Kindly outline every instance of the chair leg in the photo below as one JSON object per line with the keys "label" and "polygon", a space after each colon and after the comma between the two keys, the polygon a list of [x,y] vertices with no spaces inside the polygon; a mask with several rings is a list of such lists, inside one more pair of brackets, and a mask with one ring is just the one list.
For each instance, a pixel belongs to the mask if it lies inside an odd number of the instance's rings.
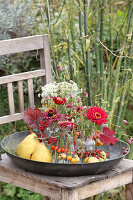
{"label": "chair leg", "polygon": [[126,200],[133,200],[133,183],[128,184],[126,186],[126,191],[125,189],[126,195]]}

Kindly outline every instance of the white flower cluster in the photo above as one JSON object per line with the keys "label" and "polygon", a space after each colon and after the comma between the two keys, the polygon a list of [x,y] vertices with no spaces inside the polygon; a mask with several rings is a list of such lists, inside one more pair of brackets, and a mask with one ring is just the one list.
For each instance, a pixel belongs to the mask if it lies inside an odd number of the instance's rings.
{"label": "white flower cluster", "polygon": [[41,96],[42,98],[46,98],[48,95],[49,97],[56,96],[57,98],[58,95],[57,90],[58,92],[57,85],[54,81],[54,83],[50,83],[45,85],[45,86],[42,87],[42,92]]}
{"label": "white flower cluster", "polygon": [[64,97],[69,97],[70,94],[72,94],[72,96],[76,96],[79,92],[80,94],[80,91],[76,83],[72,81],[68,82],[61,82],[57,84],[58,89],[58,93],[57,91],[59,97],[66,98]]}
{"label": "white flower cluster", "polygon": [[76,83],[72,81],[68,82],[64,82],[56,83],[57,82],[46,84],[46,85],[42,87],[42,94],[39,95],[42,97],[42,101],[43,103],[46,97],[51,97],[55,96],[56,97],[60,97],[64,98],[66,97],[70,97],[70,93],[73,96],[77,96],[80,92],[81,94],[81,90],[78,87]]}

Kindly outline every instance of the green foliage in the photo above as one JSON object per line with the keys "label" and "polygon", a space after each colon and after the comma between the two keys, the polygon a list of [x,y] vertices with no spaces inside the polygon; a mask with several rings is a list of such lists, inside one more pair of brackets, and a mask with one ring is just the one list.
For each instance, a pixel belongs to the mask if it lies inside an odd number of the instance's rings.
{"label": "green foliage", "polygon": [[8,184],[2,183],[1,186],[0,199],[3,200],[10,200],[8,199],[13,200],[42,200],[45,198],[42,195],[34,193],[30,191],[25,190],[21,188],[19,188],[15,186]]}
{"label": "green foliage", "polygon": [[130,146],[130,151],[128,155],[127,154],[127,158],[133,160],[133,142]]}
{"label": "green foliage", "polygon": [[[132,135],[133,129],[133,124],[132,120],[133,112],[133,103],[132,99],[133,95],[132,74],[133,59],[132,55],[133,51],[133,20],[132,16],[133,8],[133,4],[132,0],[127,0],[123,1],[117,0],[104,0],[90,1],[72,0],[68,1],[64,0],[59,1],[43,0],[0,0],[0,40],[38,34],[48,34],[50,39],[51,57],[54,79],[58,81],[68,80],[71,78],[81,87],[90,93],[90,97],[92,105],[100,106],[106,110],[109,116],[109,123],[112,128],[116,130],[117,137],[127,142]],[[39,60],[36,52],[28,53],[0,57],[0,76],[37,69],[39,68]],[[20,199],[41,200],[42,196],[16,187],[3,184],[0,199],[5,200],[9,199],[14,200]],[[4,114],[8,114],[9,110],[7,106],[7,95],[5,91],[5,86],[0,87],[0,117]],[[13,124],[0,126],[0,140],[8,134],[13,133]],[[95,199],[119,199],[119,192],[113,196],[106,193],[101,197],[100,195],[95,197]],[[14,90],[16,109],[18,111],[18,99],[16,86],[14,86]],[[25,129],[23,122],[17,122],[17,132]],[[133,144],[128,158],[133,159]],[[37,79],[35,85],[36,92],[40,83]],[[27,97],[27,90],[24,86],[25,101]],[[123,119],[128,120],[128,125],[123,124]],[[59,71],[58,65],[62,66],[63,72]],[[38,99],[36,104],[38,105]],[[85,24],[85,19],[87,20]]]}
{"label": "green foliage", "polygon": [[125,196],[124,188],[122,187],[118,187],[120,188],[114,189],[109,191],[95,196],[94,199],[95,200],[102,200],[100,199],[105,200],[111,200],[109,199],[116,200],[121,200],[119,199],[124,200],[126,199]]}
{"label": "green foliage", "polygon": [[[133,25],[133,20],[132,15],[133,5],[132,1],[120,2],[116,0],[106,1],[102,0],[94,1],[89,4],[89,1],[76,0],[73,4],[73,0],[56,2],[54,4],[50,1],[41,0],[43,1],[37,1],[36,7],[40,9],[38,13],[38,20],[40,16],[43,24],[42,28],[49,34],[51,51],[52,65],[53,67],[55,80],[59,81],[72,79],[77,82],[78,86],[86,89],[89,95],[88,104],[94,106],[99,106],[106,110],[108,115],[108,125],[115,130],[119,138],[123,137],[126,128],[123,129],[123,121],[130,94],[129,90],[132,79],[132,74],[131,70],[133,59],[132,60],[133,44],[133,35],[132,31]],[[63,68],[62,72],[59,71],[58,66],[59,65]]]}
{"label": "green foliage", "polygon": [[[34,5],[32,0],[20,1],[22,0],[7,1],[9,0],[0,0],[0,39],[6,39],[19,37],[34,34],[38,27],[37,25],[36,18],[36,10],[34,10]],[[27,14],[28,12],[28,16]]]}
{"label": "green foliage", "polygon": [[[37,33],[38,31],[38,25],[36,20],[37,10],[34,9],[34,4],[32,0],[21,1],[17,0],[12,1],[4,0],[0,0],[0,40],[8,39],[17,38],[24,36],[33,35]],[[2,56],[0,56],[0,76],[2,76],[15,73],[22,72],[29,70],[36,69],[39,67],[39,60],[35,58],[37,58],[37,53],[35,52],[31,52],[33,53],[24,53],[12,55]]]}

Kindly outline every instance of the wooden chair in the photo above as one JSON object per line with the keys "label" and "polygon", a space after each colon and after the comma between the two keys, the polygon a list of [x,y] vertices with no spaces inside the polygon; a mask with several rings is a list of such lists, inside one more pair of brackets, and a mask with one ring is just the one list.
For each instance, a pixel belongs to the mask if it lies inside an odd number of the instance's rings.
{"label": "wooden chair", "polygon": [[[27,80],[28,87],[29,107],[34,108],[34,99],[33,82],[33,78],[42,77],[42,85],[44,85],[52,81],[51,67],[50,56],[49,44],[48,37],[47,35],[36,35],[38,36],[33,36],[14,39],[8,40],[0,41],[0,55],[10,54],[24,52],[34,50],[39,50],[40,54],[40,68],[42,68],[38,70],[21,73],[8,76],[0,77],[0,85],[5,84],[7,84],[8,96],[10,114],[6,116],[0,117],[0,124],[3,124],[16,121],[22,119],[23,119],[24,113],[24,106],[23,85],[23,80]],[[13,82],[17,82],[18,87],[19,105],[20,112],[19,113],[15,113],[14,99],[13,94]]]}
{"label": "wooden chair", "polygon": [[[2,159],[0,162],[0,181],[2,181],[29,190],[45,195],[45,199],[58,200],[75,200],[84,199],[89,197],[109,190],[123,185],[127,185],[127,200],[133,200],[133,161],[124,159],[120,163],[120,164],[110,171],[106,173],[98,175],[83,176],[77,177],[62,177],[46,176],[33,173],[24,170],[18,167],[10,160],[6,154],[2,154]],[[48,83],[52,80],[50,60],[50,55],[48,39],[48,35],[42,35],[38,36],[35,36],[4,41],[0,41],[0,55],[27,51],[39,49],[40,53],[41,69],[35,71],[16,74],[4,77],[0,77],[0,84],[7,84],[9,103],[10,114],[7,116],[0,117],[0,124],[3,124],[19,120],[23,118],[24,107],[23,86],[23,80],[27,80],[28,86],[29,102],[29,106],[33,108],[34,106],[33,80],[33,78],[38,77],[42,77],[43,84]],[[17,81],[18,87],[19,101],[20,109],[20,113],[15,113],[15,110],[13,94],[13,88],[12,83]]]}

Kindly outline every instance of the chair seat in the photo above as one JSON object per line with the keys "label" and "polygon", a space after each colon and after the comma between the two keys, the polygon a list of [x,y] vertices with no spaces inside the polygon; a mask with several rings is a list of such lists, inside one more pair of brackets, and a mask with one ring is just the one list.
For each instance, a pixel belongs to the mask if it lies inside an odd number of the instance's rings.
{"label": "chair seat", "polygon": [[[2,154],[2,159],[0,162],[0,177],[1,181],[21,187],[50,197],[53,199],[63,199],[61,194],[63,190],[68,191],[77,191],[80,197],[79,199],[84,197],[85,198],[91,196],[95,194],[115,188],[125,184],[132,183],[133,175],[133,161],[131,160],[123,159],[115,168],[110,171],[103,174],[97,175],[93,175],[74,177],[63,177],[49,176],[32,173],[24,170],[15,165],[6,154]],[[90,190],[90,195],[88,196],[83,192],[85,189]],[[97,184],[101,185],[99,186],[101,187],[97,187]],[[93,186],[93,190],[92,192],[92,188]]]}

